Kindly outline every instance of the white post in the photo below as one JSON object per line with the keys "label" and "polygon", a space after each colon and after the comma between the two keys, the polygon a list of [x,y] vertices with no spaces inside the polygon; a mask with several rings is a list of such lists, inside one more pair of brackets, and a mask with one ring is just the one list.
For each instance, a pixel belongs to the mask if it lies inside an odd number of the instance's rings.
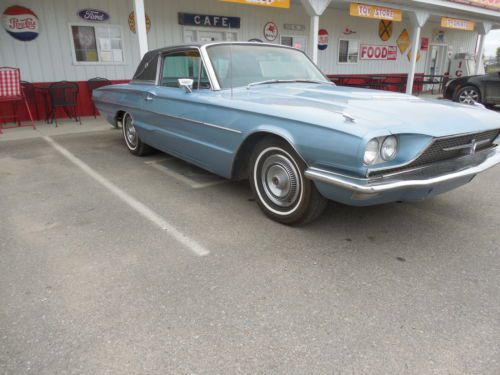
{"label": "white post", "polygon": [[482,65],[483,61],[484,43],[485,43],[486,35],[484,34],[479,34],[480,40],[479,47],[476,56],[476,63],[475,70],[474,74],[477,75],[479,74],[481,65]]}
{"label": "white post", "polygon": [[430,15],[427,11],[415,11],[410,14],[411,19],[414,26],[412,37],[413,38],[411,52],[410,70],[409,70],[406,88],[406,93],[411,95],[413,91],[414,78],[416,71],[417,56],[418,56],[420,48],[420,42],[421,30],[423,26],[424,26]]}
{"label": "white post", "polygon": [[148,50],[147,30],[146,27],[145,13],[144,0],[134,0],[135,19],[136,29],[136,33],[138,37],[140,54],[141,60]]}
{"label": "white post", "polygon": [[410,70],[408,74],[407,84],[406,89],[407,94],[411,95],[413,91],[414,77],[416,72],[416,68],[417,58],[419,52],[420,46],[420,41],[421,27],[416,25],[413,32],[413,40],[411,52]]}
{"label": "white post", "polygon": [[310,31],[311,29],[310,45],[310,49],[312,52],[311,57],[314,63],[317,64],[318,62],[318,44],[319,22],[319,16],[315,15],[316,16],[311,16],[311,24]]}

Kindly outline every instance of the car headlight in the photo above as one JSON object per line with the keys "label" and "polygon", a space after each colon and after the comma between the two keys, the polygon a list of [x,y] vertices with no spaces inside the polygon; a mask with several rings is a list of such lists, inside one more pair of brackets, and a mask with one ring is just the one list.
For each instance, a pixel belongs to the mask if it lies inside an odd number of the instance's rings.
{"label": "car headlight", "polygon": [[379,147],[379,142],[377,138],[373,138],[375,139],[370,140],[367,145],[365,149],[364,158],[364,162],[367,166],[372,164],[378,159],[380,146]]}
{"label": "car headlight", "polygon": [[396,157],[398,149],[398,138],[395,136],[389,136],[385,137],[380,137],[371,139],[366,145],[363,160],[365,165],[371,165],[393,160]]}
{"label": "car headlight", "polygon": [[390,136],[386,138],[385,139],[382,144],[380,153],[383,160],[385,161],[389,161],[394,159],[396,155],[397,151],[398,143],[397,138],[394,136]]}

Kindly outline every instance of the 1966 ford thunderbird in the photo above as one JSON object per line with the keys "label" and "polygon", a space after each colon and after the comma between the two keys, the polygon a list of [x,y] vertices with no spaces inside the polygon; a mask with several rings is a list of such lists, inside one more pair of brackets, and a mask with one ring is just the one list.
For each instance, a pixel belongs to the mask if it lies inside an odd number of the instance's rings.
{"label": "1966 ford thunderbird", "polygon": [[129,84],[107,86],[94,91],[93,99],[100,112],[113,124],[121,124],[126,147],[135,155],[144,155],[152,147],[166,152],[226,178],[249,180],[259,206],[272,219],[289,225],[305,223],[320,215],[329,199],[351,205],[362,206],[398,201],[420,200],[458,187],[471,181],[476,175],[500,162],[500,115],[479,105],[470,106],[444,101],[429,101],[402,94],[334,86],[302,52],[288,47],[258,43],[234,43],[177,46],[151,51],[146,54]]}

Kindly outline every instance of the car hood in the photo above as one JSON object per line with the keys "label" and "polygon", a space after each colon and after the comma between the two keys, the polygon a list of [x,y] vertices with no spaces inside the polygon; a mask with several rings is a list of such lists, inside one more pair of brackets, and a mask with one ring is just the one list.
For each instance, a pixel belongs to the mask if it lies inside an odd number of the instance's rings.
{"label": "car hood", "polygon": [[[362,136],[384,131],[395,134],[409,133],[422,134],[438,137],[500,128],[500,115],[481,106],[467,106],[443,100],[425,100],[414,96],[390,92],[337,86],[331,85],[294,83],[292,84],[272,84],[234,90],[231,99],[233,106],[241,106],[243,110],[250,110],[279,117],[310,123],[314,125],[328,127]],[[226,92],[224,96],[232,94]]]}

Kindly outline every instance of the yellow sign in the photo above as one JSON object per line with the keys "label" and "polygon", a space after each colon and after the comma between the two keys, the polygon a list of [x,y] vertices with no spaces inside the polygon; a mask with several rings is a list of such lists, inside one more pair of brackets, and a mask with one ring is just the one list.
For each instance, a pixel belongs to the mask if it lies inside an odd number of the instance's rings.
{"label": "yellow sign", "polygon": [[[408,61],[411,61],[412,55],[412,53],[411,48],[407,55]],[[421,52],[417,51],[417,61],[416,59],[417,63],[420,59],[420,53]]]}
{"label": "yellow sign", "polygon": [[475,27],[475,22],[467,20],[457,19],[446,17],[441,17],[441,27],[445,28],[454,29],[460,30],[473,31]]}
{"label": "yellow sign", "polygon": [[219,0],[225,2],[238,3],[252,5],[281,8],[289,8],[290,6],[290,0]]}
{"label": "yellow sign", "polygon": [[379,23],[379,28],[378,32],[380,37],[382,41],[387,41],[391,38],[393,31],[393,25],[392,21],[381,20]]}
{"label": "yellow sign", "polygon": [[350,3],[350,14],[351,16],[367,18],[373,19],[377,19],[393,21],[402,21],[402,13],[400,10],[389,8],[369,5],[357,3]]}
{"label": "yellow sign", "polygon": [[[130,30],[134,33],[136,32],[135,21],[135,14],[133,10],[129,15],[128,20]],[[146,13],[145,18],[146,24],[146,28],[147,32],[149,32],[151,28],[151,21],[148,15]]]}
{"label": "yellow sign", "polygon": [[410,44],[409,34],[406,29],[404,29],[399,36],[396,42],[398,46],[401,53],[402,54],[409,48]]}

